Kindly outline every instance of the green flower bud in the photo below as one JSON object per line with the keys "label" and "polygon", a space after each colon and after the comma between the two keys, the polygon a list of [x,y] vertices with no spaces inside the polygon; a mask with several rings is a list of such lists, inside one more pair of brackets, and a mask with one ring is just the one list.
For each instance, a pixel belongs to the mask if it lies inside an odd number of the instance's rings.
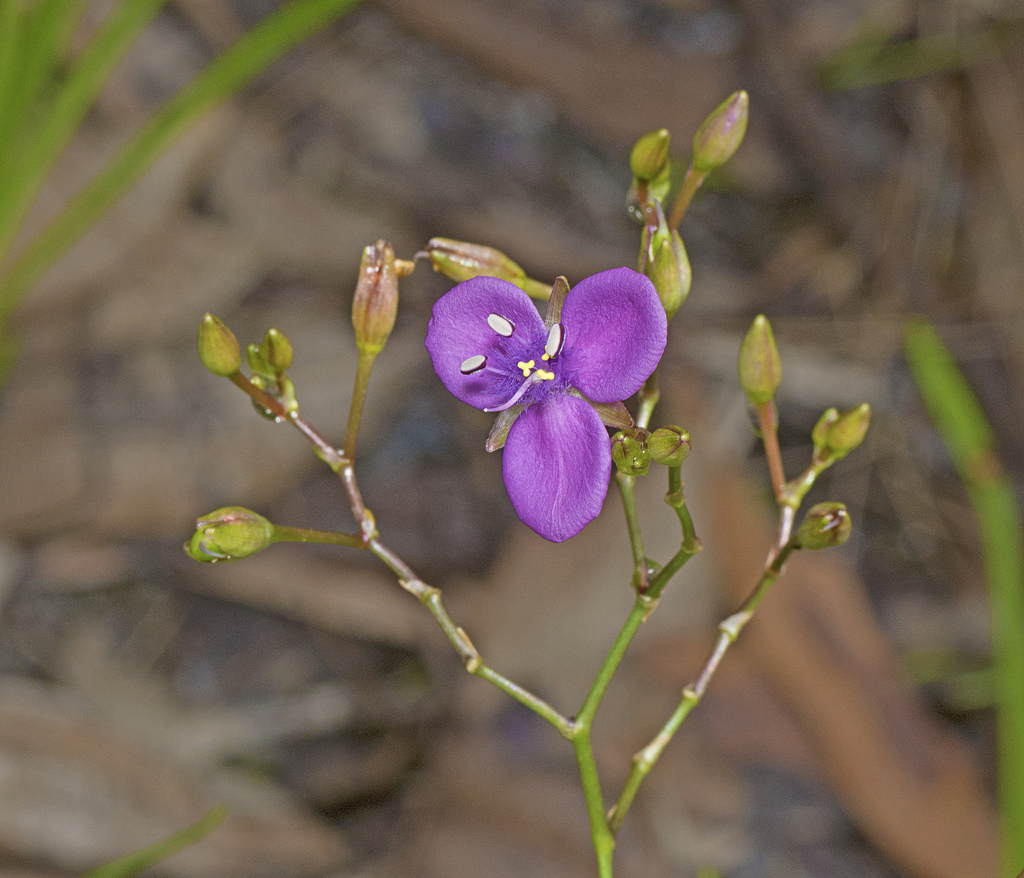
{"label": "green flower bud", "polygon": [[264,517],[242,507],[224,507],[196,520],[196,530],[191,539],[184,547],[185,553],[195,560],[205,562],[232,561],[248,557],[268,547],[274,540],[274,525]]}
{"label": "green flower bud", "polygon": [[358,282],[352,306],[352,318],[357,346],[361,353],[375,356],[383,347],[391,333],[396,319],[398,303],[398,286],[394,250],[389,242],[381,240],[374,245],[367,246],[363,251]]}
{"label": "green flower bud", "polygon": [[637,142],[630,153],[630,167],[635,177],[645,181],[649,181],[662,175],[669,167],[669,150],[670,136],[667,129],[662,128],[645,134]]}
{"label": "green flower bud", "polygon": [[[681,238],[676,230],[670,229],[660,201],[653,199],[647,212],[648,222],[643,231],[641,261],[644,274],[653,282],[670,320],[689,294],[692,277],[690,262]],[[656,217],[657,226],[651,222]],[[650,206],[653,205],[653,217]]]}
{"label": "green flower bud", "polygon": [[265,358],[269,366],[278,373],[283,373],[292,365],[293,357],[293,347],[285,334],[274,328],[267,329],[262,346]]}
{"label": "green flower bud", "polygon": [[850,536],[852,524],[848,511],[844,504],[836,502],[825,502],[813,506],[807,513],[796,534],[796,544],[801,548],[816,550],[843,545]]}
{"label": "green flower bud", "polygon": [[765,315],[757,315],[741,344],[738,360],[738,373],[741,386],[750,401],[755,404],[765,403],[772,400],[781,382],[782,372],[781,361],[770,324]]}
{"label": "green flower bud", "polygon": [[425,251],[434,269],[451,279],[460,282],[479,276],[491,276],[506,280],[520,286],[526,281],[526,273],[520,266],[499,250],[487,246],[441,238],[432,238],[426,246]]}
{"label": "green flower bud", "polygon": [[239,344],[234,333],[218,318],[207,312],[202,319],[198,330],[197,345],[199,356],[204,366],[215,375],[226,377],[237,373],[241,367],[241,356]]}
{"label": "green flower bud", "polygon": [[648,440],[647,445],[651,458],[658,463],[668,466],[678,466],[688,457],[691,447],[690,434],[685,430],[677,426],[669,426],[657,429],[653,432]]}
{"label": "green flower bud", "polygon": [[812,432],[811,436],[815,451],[817,453],[826,447],[828,432],[839,417],[839,413],[836,408],[832,407],[823,412]]}
{"label": "green flower bud", "polygon": [[825,439],[825,446],[832,452],[836,459],[843,457],[860,445],[869,426],[871,413],[869,404],[864,403],[841,414],[828,429]]}
{"label": "green flower bud", "polygon": [[693,165],[696,170],[706,173],[722,165],[732,157],[744,137],[747,125],[749,110],[749,98],[747,92],[741,90],[734,93],[715,109],[699,127],[693,140]]}
{"label": "green flower bud", "polygon": [[619,472],[629,476],[638,476],[647,474],[650,462],[650,456],[646,443],[633,434],[619,431],[612,438],[611,453],[612,459]]}
{"label": "green flower bud", "polygon": [[[254,343],[249,343],[246,348],[246,360],[253,375],[254,384],[256,376],[272,377],[273,371],[268,361],[267,361],[263,347]],[[257,386],[263,387],[262,383]]]}
{"label": "green flower bud", "polygon": [[611,437],[611,459],[616,469],[626,475],[646,475],[647,469],[650,465],[650,455],[647,450],[647,445],[636,436],[631,433],[619,431]]}

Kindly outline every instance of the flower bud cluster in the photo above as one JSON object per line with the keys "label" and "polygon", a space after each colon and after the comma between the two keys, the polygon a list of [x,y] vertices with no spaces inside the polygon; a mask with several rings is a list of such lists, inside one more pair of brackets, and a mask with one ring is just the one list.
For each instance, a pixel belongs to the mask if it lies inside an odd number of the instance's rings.
{"label": "flower bud cluster", "polygon": [[[285,333],[271,327],[265,334],[263,341],[259,344],[249,344],[246,349],[246,359],[252,373],[250,380],[256,386],[278,399],[289,413],[297,412],[298,408],[294,384],[285,372],[293,362],[293,348]],[[274,417],[258,406],[258,411],[268,417]]]}
{"label": "flower bud cluster", "polygon": [[830,464],[843,458],[862,443],[870,423],[871,410],[869,403],[863,403],[841,414],[836,408],[830,408],[823,413],[812,432],[815,458],[824,463]]}

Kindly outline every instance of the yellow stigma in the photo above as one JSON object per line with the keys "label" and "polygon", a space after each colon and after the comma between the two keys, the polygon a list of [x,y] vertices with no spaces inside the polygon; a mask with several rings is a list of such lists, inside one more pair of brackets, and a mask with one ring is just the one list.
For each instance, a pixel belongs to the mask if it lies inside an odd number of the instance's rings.
{"label": "yellow stigma", "polygon": [[556,377],[553,372],[549,372],[538,368],[535,374],[538,378],[542,380],[552,380]]}
{"label": "yellow stigma", "polygon": [[517,364],[519,368],[523,370],[524,377],[528,377],[531,371],[535,366],[535,361],[531,359],[530,361],[526,362],[521,361]]}

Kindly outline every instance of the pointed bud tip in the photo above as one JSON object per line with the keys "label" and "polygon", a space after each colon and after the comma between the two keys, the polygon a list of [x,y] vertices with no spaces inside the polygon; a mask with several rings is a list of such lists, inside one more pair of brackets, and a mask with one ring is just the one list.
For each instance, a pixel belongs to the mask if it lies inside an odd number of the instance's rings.
{"label": "pointed bud tip", "polygon": [[796,534],[796,544],[801,548],[816,550],[843,545],[849,538],[852,527],[852,521],[845,505],[837,502],[825,502],[813,506],[807,513]]}
{"label": "pointed bud tip", "polygon": [[284,333],[274,328],[269,328],[266,333],[263,344],[265,358],[269,366],[279,373],[283,373],[292,366],[294,352],[290,341]]}
{"label": "pointed bud tip", "polygon": [[380,240],[374,245],[367,246],[363,252],[357,285],[352,305],[352,319],[356,340],[360,353],[376,355],[383,347],[390,335],[397,315],[398,301],[398,288],[394,249],[388,241]]}
{"label": "pointed bud tip", "polygon": [[693,164],[697,170],[705,173],[719,167],[732,157],[742,141],[746,131],[749,113],[749,97],[746,91],[741,90],[733,93],[708,116],[698,129],[695,135],[693,145]]}
{"label": "pointed bud tip", "polygon": [[838,457],[845,456],[858,447],[862,443],[870,424],[871,410],[869,404],[864,403],[839,415],[829,428],[825,436],[824,445]]}
{"label": "pointed bud tip", "polygon": [[453,280],[460,282],[479,276],[490,276],[509,281],[520,286],[526,281],[526,273],[521,267],[502,252],[492,247],[444,238],[434,237],[428,242],[424,251],[429,259],[433,268]]}
{"label": "pointed bud tip", "polygon": [[639,138],[632,150],[630,156],[630,167],[635,177],[644,181],[649,181],[664,173],[669,167],[669,153],[670,135],[667,129],[663,128],[648,133]]}
{"label": "pointed bud tip", "polygon": [[209,371],[218,376],[227,377],[238,372],[241,367],[241,354],[239,344],[234,334],[221,320],[210,313],[206,313],[201,320],[197,337],[197,349],[202,363]]}
{"label": "pointed bud tip", "polygon": [[738,375],[741,386],[750,401],[755,404],[763,404],[772,400],[781,382],[782,374],[781,360],[770,324],[766,317],[762,314],[756,317],[741,344],[738,360]]}

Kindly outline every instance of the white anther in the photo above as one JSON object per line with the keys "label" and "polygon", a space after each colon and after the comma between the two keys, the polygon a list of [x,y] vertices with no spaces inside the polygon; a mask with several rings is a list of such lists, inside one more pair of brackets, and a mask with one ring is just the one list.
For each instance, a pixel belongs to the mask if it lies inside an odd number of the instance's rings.
{"label": "white anther", "polygon": [[514,331],[514,325],[511,321],[504,317],[495,313],[490,313],[487,318],[488,325],[498,334],[504,337],[510,337]]}
{"label": "white anther", "polygon": [[468,375],[474,373],[482,369],[486,364],[486,357],[483,355],[474,355],[464,360],[460,367],[461,374]]}
{"label": "white anther", "polygon": [[557,323],[551,326],[545,348],[545,352],[548,358],[554,358],[561,350],[564,339],[564,331],[561,324]]}

